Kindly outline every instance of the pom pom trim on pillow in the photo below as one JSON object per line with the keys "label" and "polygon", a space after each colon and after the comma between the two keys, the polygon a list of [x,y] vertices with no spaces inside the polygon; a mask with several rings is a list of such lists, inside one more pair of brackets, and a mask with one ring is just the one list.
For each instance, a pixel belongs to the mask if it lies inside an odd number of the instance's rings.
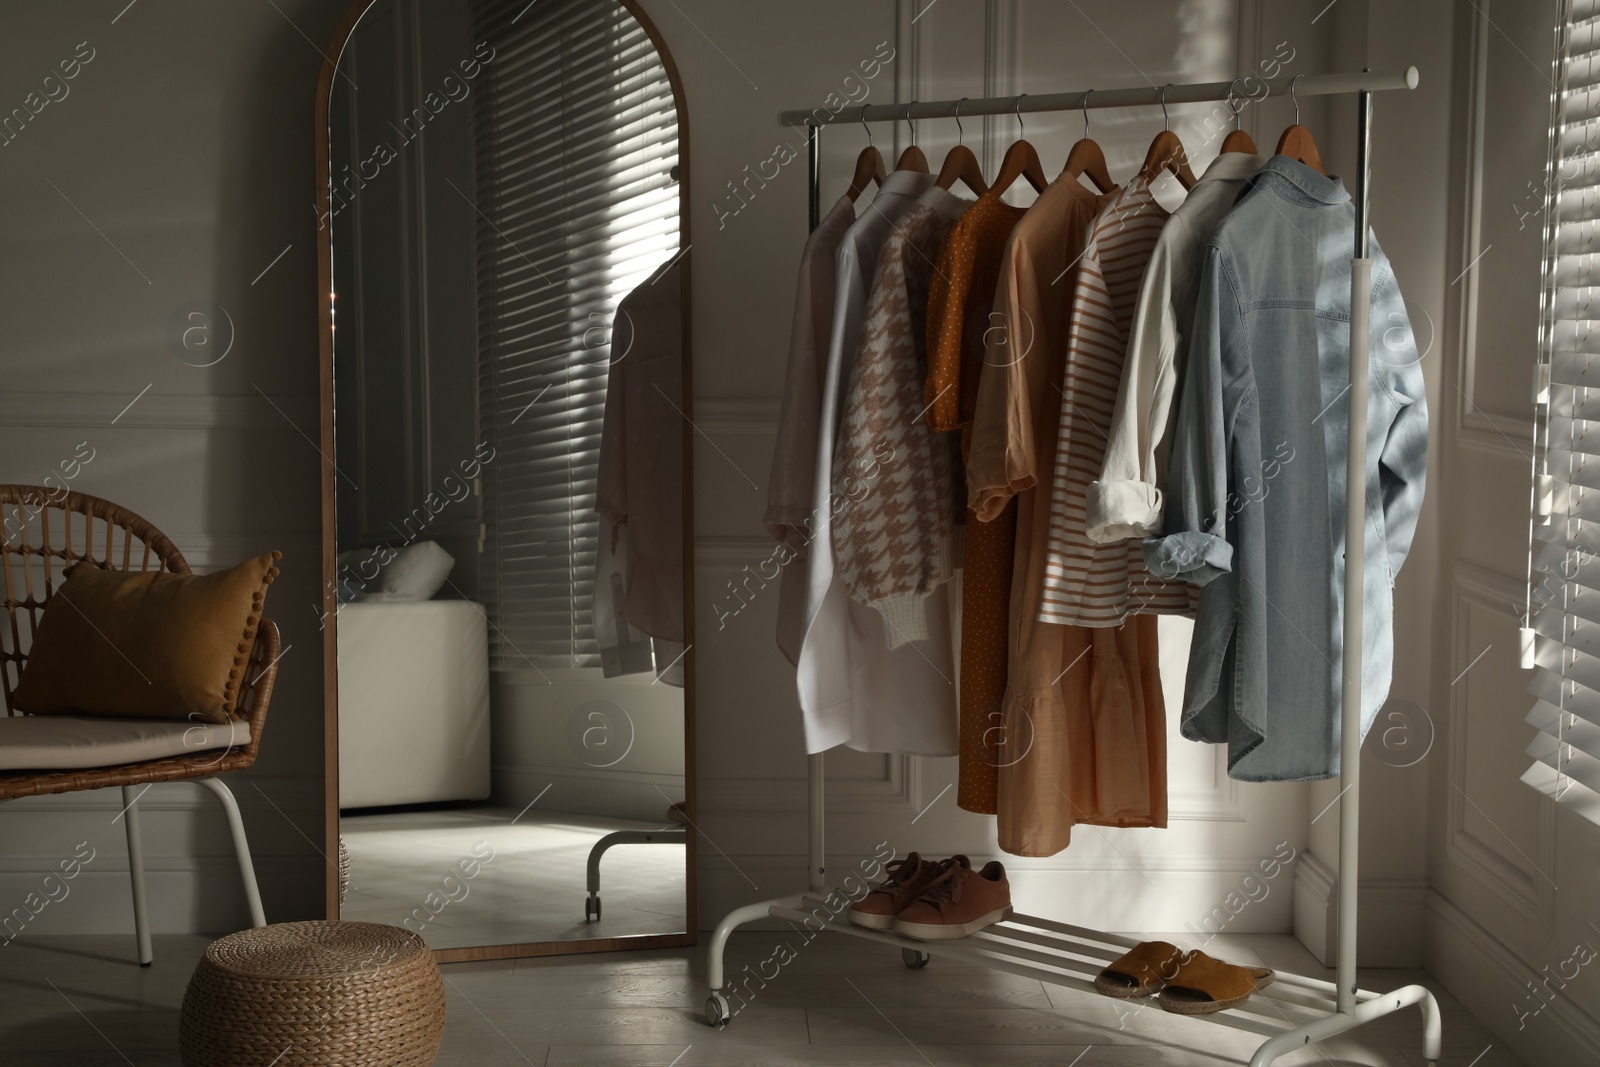
{"label": "pom pom trim on pillow", "polygon": [[279,575],[276,550],[226,571],[201,576],[154,572],[112,572],[81,562],[71,568],[46,603],[12,702],[17,710],[32,714],[85,713],[144,718],[177,718],[224,724],[234,717],[264,608],[266,587]]}

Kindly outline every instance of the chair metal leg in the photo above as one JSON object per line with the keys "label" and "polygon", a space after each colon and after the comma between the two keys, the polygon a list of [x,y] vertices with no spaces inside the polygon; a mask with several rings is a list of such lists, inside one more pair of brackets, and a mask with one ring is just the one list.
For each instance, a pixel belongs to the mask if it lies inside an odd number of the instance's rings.
{"label": "chair metal leg", "polygon": [[224,809],[228,822],[239,865],[242,881],[254,928],[267,926],[243,823],[235,798],[226,785],[216,778],[202,778],[196,780],[214,793]]}
{"label": "chair metal leg", "polygon": [[138,953],[140,965],[146,967],[153,963],[153,952],[147,907],[147,899],[141,829],[137,801],[142,792],[131,785],[123,785],[121,789],[124,806],[123,816],[127,840]]}

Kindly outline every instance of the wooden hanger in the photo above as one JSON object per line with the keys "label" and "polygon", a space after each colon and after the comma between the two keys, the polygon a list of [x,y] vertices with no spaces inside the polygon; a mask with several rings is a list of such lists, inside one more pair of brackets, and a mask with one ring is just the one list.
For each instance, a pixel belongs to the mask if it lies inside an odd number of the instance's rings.
{"label": "wooden hanger", "polygon": [[1043,192],[1049,183],[1036,150],[1027,140],[1022,139],[1023,125],[1020,112],[1021,103],[1027,94],[1022,94],[1016,101],[1016,115],[1019,125],[1019,139],[1009,147],[1002,161],[1001,169],[990,191],[997,197],[1002,194],[1020,177],[1026,177],[1037,192]]}
{"label": "wooden hanger", "polygon": [[1234,153],[1259,154],[1258,148],[1250,135],[1242,130],[1239,119],[1243,109],[1243,103],[1236,108],[1233,103],[1231,83],[1227,103],[1235,119],[1235,129],[1225,137],[1220,150],[1222,154]]}
{"label": "wooden hanger", "polygon": [[851,182],[846,194],[852,202],[856,201],[869,183],[875,183],[881,186],[886,176],[885,161],[876,146],[869,145],[858,156]]}
{"label": "wooden hanger", "polygon": [[1221,153],[1225,154],[1230,153],[1259,154],[1259,150],[1249,134],[1241,130],[1236,130],[1229,133],[1222,143]]}
{"label": "wooden hanger", "polygon": [[1086,175],[1098,191],[1104,194],[1115,188],[1115,183],[1111,179],[1103,151],[1098,144],[1088,137],[1089,123],[1087,109],[1088,98],[1093,89],[1085,92],[1083,101],[1084,135],[1070,149],[1062,175],[1066,180],[1076,180]]}
{"label": "wooden hanger", "polygon": [[870,182],[875,182],[881,187],[886,176],[884,160],[881,153],[873,143],[871,131],[863,117],[862,124],[867,133],[869,144],[858,156],[853,176],[846,194],[852,202],[856,201]]}
{"label": "wooden hanger", "polygon": [[904,150],[896,163],[896,171],[912,171],[920,173],[929,173],[930,167],[925,155],[917,146],[913,145]]}
{"label": "wooden hanger", "polygon": [[981,196],[989,189],[983,177],[979,163],[973,152],[964,145],[964,132],[959,115],[960,106],[968,98],[964,97],[957,102],[955,116],[958,127],[959,142],[946,156],[935,183],[938,187],[948,191],[958,179],[975,193]]}
{"label": "wooden hanger", "polygon": [[1294,94],[1295,84],[1304,74],[1299,74],[1291,82],[1291,95],[1295,103],[1295,123],[1286,129],[1281,136],[1276,147],[1276,153],[1298,161],[1326,175],[1326,170],[1311,132],[1300,123],[1298,101]]}
{"label": "wooden hanger", "polygon": [[1138,175],[1147,182],[1155,180],[1163,170],[1171,170],[1185,190],[1193,189],[1197,180],[1188,165],[1186,151],[1176,134],[1169,130],[1163,130],[1153,141]]}
{"label": "wooden hanger", "polygon": [[914,171],[920,173],[928,173],[930,169],[925,155],[920,148],[915,145],[916,134],[915,127],[912,121],[911,113],[917,101],[913,101],[908,105],[906,120],[911,132],[912,143],[902,152],[896,164],[896,170],[905,171]]}
{"label": "wooden hanger", "polygon": [[1186,190],[1192,189],[1197,181],[1187,163],[1187,153],[1177,135],[1170,130],[1165,103],[1166,91],[1171,86],[1163,86],[1161,94],[1161,100],[1165,127],[1152,142],[1138,177],[1147,182],[1154,181],[1164,169],[1171,171]]}
{"label": "wooden hanger", "polygon": [[1105,157],[1101,148],[1094,140],[1082,139],[1075,143],[1069,153],[1063,175],[1073,180],[1086,175],[1099,192],[1108,193],[1117,187],[1109,174]]}
{"label": "wooden hanger", "polygon": [[947,154],[935,183],[942,189],[949,190],[958,179],[976,194],[981,195],[988,191],[989,187],[982,175],[980,165],[974,153],[962,144],[958,144]]}
{"label": "wooden hanger", "polygon": [[1297,124],[1286,129],[1276,145],[1276,153],[1301,162],[1325,175],[1326,171],[1313,137],[1308,129]]}

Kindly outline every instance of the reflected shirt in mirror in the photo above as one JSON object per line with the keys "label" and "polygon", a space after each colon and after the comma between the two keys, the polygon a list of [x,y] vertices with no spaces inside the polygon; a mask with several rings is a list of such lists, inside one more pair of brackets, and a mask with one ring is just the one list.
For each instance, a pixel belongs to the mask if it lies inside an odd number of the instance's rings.
{"label": "reflected shirt in mirror", "polygon": [[626,581],[625,621],[652,637],[671,642],[684,642],[683,561],[685,410],[683,395],[682,259],[676,255],[620,301],[611,332],[610,362],[598,467],[595,510],[608,520],[611,531],[627,528],[630,564]]}

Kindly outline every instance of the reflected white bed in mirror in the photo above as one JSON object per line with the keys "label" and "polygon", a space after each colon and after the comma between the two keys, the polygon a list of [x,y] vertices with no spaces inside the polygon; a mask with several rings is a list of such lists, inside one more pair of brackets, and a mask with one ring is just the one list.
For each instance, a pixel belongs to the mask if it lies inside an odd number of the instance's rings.
{"label": "reflected white bed in mirror", "polygon": [[329,914],[402,926],[418,932],[443,960],[688,943],[693,935],[692,645],[688,520],[688,247],[682,90],[656,31],[632,3],[617,0],[359,0],[333,43],[319,94],[319,214],[323,279],[324,625],[329,682]]}

